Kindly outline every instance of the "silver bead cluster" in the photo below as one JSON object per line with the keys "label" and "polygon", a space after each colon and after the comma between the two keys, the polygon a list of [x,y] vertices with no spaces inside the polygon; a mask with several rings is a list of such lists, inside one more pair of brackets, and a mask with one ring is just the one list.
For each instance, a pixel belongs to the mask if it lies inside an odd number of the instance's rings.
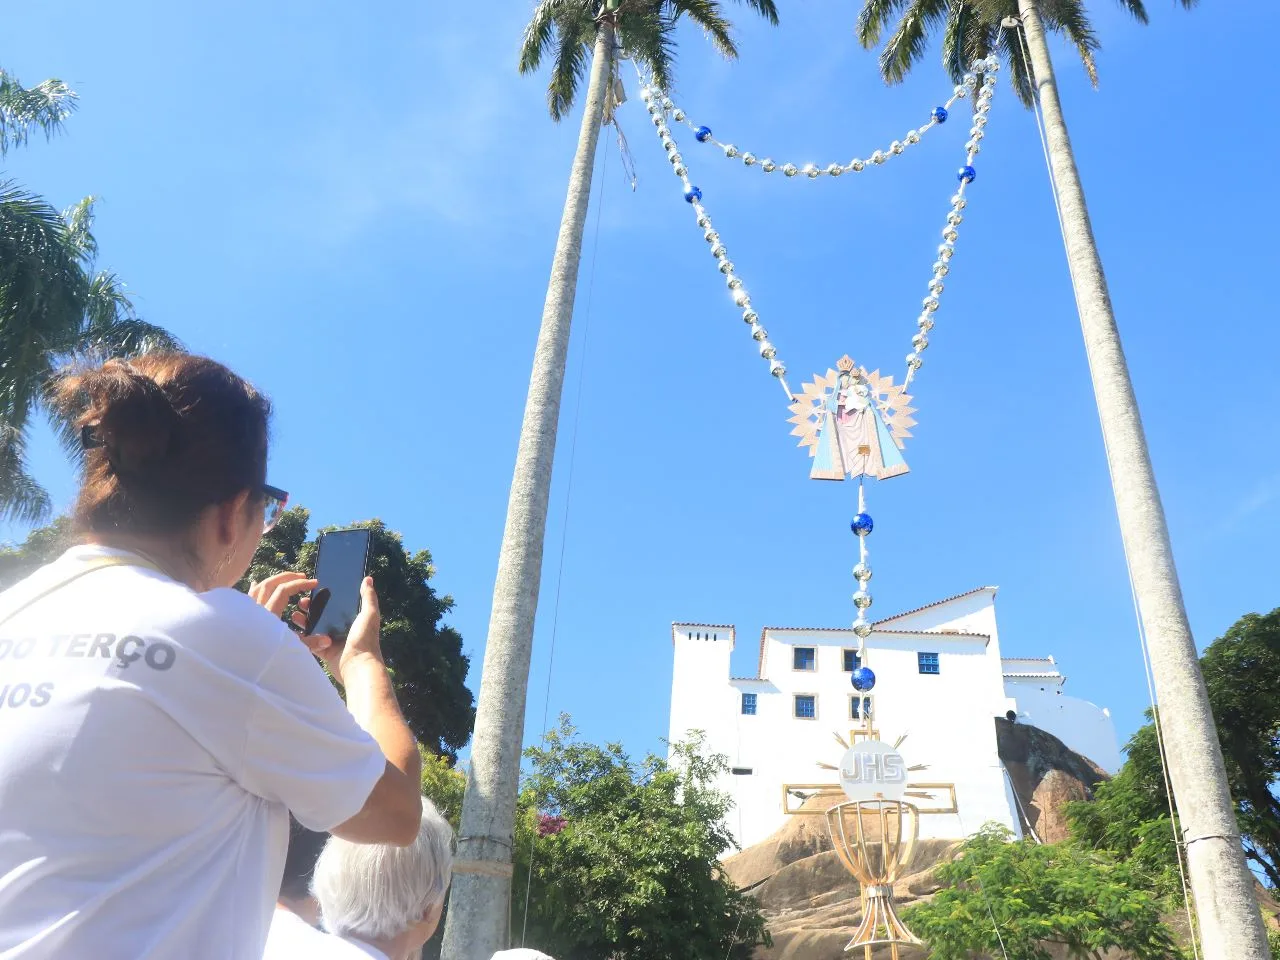
{"label": "silver bead cluster", "polygon": [[685,195],[696,213],[696,220],[725,280],[734,302],[742,311],[742,320],[749,325],[752,338],[757,343],[760,356],[768,363],[770,374],[778,380],[789,397],[793,396],[785,380],[786,369],[760,320],[742,280],[737,275],[735,267],[701,200],[701,192],[689,180],[688,171],[667,123],[665,113],[670,108],[670,101],[646,82],[641,86],[640,95],[647,108],[674,172],[681,180]]}
{"label": "silver bead cluster", "polygon": [[[872,626],[866,618],[866,611],[872,604],[872,598],[868,589],[868,584],[872,576],[872,569],[868,562],[867,537],[861,534],[858,538],[859,548],[859,560],[852,570],[858,588],[852,596],[857,613],[851,628],[859,641],[858,650],[860,658],[863,653],[864,641],[872,631]],[[858,493],[858,514],[866,513],[865,488],[860,481]]]}
{"label": "silver bead cluster", "polygon": [[[825,164],[808,163],[801,166],[788,162],[778,163],[767,157],[760,159],[757,152],[742,150],[732,143],[725,143],[710,135],[704,142],[720,148],[726,158],[740,160],[745,166],[757,168],[767,175],[779,170],[788,180],[800,177],[812,180],[824,177],[836,178],[846,173],[859,173],[871,166],[880,166],[893,157],[903,154],[908,147],[919,143],[923,135],[940,124],[931,113],[927,121],[917,129],[909,130],[902,139],[892,141],[885,150],[876,150],[865,159],[855,158],[844,164],[836,162]],[[671,112],[674,119],[685,124],[695,131],[701,126],[689,120],[686,113],[668,98],[662,96],[660,103]],[[945,102],[944,109],[949,111],[957,100],[967,95],[967,88],[957,87],[951,98]]]}
{"label": "silver bead cluster", "polygon": [[[912,338],[912,351],[905,357],[907,368],[903,385],[910,384],[923,362],[921,356],[929,344],[929,334],[935,324],[935,315],[938,309],[958,237],[958,227],[963,221],[963,213],[968,203],[965,194],[969,181],[961,178],[957,191],[951,198],[951,205],[942,234],[943,241],[937,249],[937,257],[932,267],[932,276],[928,284],[928,293],[922,302],[922,310],[916,321],[918,331]],[[996,85],[996,73],[1000,67],[998,59],[992,56],[974,62],[971,72],[964,76],[962,84],[956,87],[957,96],[964,97],[969,89],[977,89],[972,127],[969,132],[970,139],[965,144],[966,158],[965,165],[970,168],[980,150]],[[977,79],[979,74],[984,76],[980,86]]]}

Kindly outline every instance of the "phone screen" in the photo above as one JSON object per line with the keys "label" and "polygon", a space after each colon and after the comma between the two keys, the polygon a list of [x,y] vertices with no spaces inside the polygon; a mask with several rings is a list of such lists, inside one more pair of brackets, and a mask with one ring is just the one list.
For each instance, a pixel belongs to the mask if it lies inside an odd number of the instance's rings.
{"label": "phone screen", "polygon": [[311,632],[315,634],[328,636],[337,644],[345,641],[360,607],[360,586],[366,574],[366,566],[371,532],[367,529],[350,529],[323,533],[319,541],[315,580],[319,582],[312,595],[313,599],[320,590],[329,590],[327,603]]}

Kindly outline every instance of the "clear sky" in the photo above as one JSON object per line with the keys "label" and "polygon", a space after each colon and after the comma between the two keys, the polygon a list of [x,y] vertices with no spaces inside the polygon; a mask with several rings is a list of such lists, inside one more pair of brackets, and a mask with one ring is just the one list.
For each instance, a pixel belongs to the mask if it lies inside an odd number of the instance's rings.
{"label": "clear sky", "polygon": [[[65,136],[9,155],[6,172],[61,205],[97,193],[102,262],[126,277],[144,315],[259,383],[277,405],[270,477],[325,524],[378,516],[436,558],[436,588],[453,595],[477,690],[497,556],[532,351],[578,123],[546,118],[543,77],[521,78],[514,69],[526,3],[462,4],[171,3],[73,1],[8,7],[1,63],[28,83],[57,75],[83,97]],[[636,192],[623,177],[611,130],[602,137],[603,190],[595,196],[581,277],[525,734],[534,740],[542,722],[562,534],[568,512],[550,711],[571,713],[586,735],[646,751],[667,733],[673,619],[738,624],[735,672],[749,673],[762,625],[848,625],[853,484],[814,483],[789,431],[785,402],[734,311],[629,78],[621,122],[639,168]],[[1063,98],[1167,510],[1192,626],[1204,646],[1242,614],[1280,606],[1274,547],[1280,532],[1280,481],[1273,191],[1277,138],[1266,57],[1233,57],[1242,23],[1263,36],[1280,28],[1280,10],[1269,0],[1205,3],[1192,14],[1155,0],[1147,28],[1096,0],[1101,88],[1094,93],[1068,48],[1055,44]],[[1072,693],[1111,707],[1123,738],[1139,723],[1148,698],[1088,372],[1033,118],[1014,101],[1003,74],[942,307],[916,390],[919,424],[906,450],[912,473],[871,488],[874,614],[879,616],[994,583],[1005,655],[1056,655]],[[845,354],[900,376],[969,127],[964,104],[950,123],[885,167],[835,180],[767,178],[678,133],[693,176],[797,386]],[[856,1],[779,0],[783,26],[770,32],[737,7],[741,62],[723,63],[692,27],[681,30],[677,99],[721,138],[780,161],[848,161],[902,136],[950,91],[934,51],[905,86],[886,89],[853,36]],[[61,505],[70,501],[74,478],[44,438],[35,465]],[[578,378],[586,355],[571,496],[566,505]]]}

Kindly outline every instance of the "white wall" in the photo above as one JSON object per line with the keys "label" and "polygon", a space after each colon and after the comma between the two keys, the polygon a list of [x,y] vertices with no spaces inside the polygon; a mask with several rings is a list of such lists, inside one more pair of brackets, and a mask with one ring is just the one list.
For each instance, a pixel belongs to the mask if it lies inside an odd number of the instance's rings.
{"label": "white wall", "polygon": [[[878,675],[873,697],[874,724],[881,740],[892,743],[905,734],[900,750],[909,765],[928,765],[911,774],[913,782],[954,783],[960,813],[921,816],[922,837],[962,838],[993,820],[1017,832],[1018,816],[997,752],[994,718],[1016,708],[1024,721],[1041,726],[1109,771],[1119,765],[1111,717],[1094,705],[1021,681],[1005,681],[994,608],[996,588],[988,586],[920,610],[879,621],[866,643],[866,664]],[[684,739],[691,728],[706,731],[708,750],[728,756],[731,766],[752,771],[745,775],[726,774],[719,785],[736,801],[728,826],[742,847],[753,845],[784,825],[782,784],[834,783],[834,771],[820,769],[818,763],[837,764],[844,749],[835,738],[862,724],[849,717],[850,677],[843,670],[843,649],[857,647],[857,638],[848,630],[770,628],[765,631],[759,678],[730,680],[730,654],[737,639],[733,627],[673,624],[674,662],[670,740]],[[794,718],[794,695],[804,693],[817,697],[817,719]],[[816,670],[795,671],[792,653],[796,645],[816,648]],[[918,652],[937,652],[941,671],[935,676],[919,673]],[[741,714],[741,694],[755,692],[758,711],[753,717]],[[937,790],[933,800],[916,800],[923,807],[946,805],[947,791]]]}
{"label": "white wall", "polygon": [[1113,721],[1109,711],[1090,702],[1064,694],[1060,683],[1033,678],[1006,678],[1005,685],[1008,695],[1015,700],[1019,721],[1033,725],[1054,735],[1072,750],[1091,760],[1109,774],[1117,772],[1124,761],[1118,745]]}

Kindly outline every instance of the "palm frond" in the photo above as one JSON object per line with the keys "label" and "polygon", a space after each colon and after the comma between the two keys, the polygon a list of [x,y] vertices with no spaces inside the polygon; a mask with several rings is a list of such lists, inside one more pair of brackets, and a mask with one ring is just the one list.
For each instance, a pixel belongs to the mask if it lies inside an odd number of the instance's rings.
{"label": "palm frond", "polygon": [[880,72],[887,83],[897,83],[902,81],[910,70],[923,56],[927,48],[930,34],[945,23],[949,7],[949,0],[912,0],[908,8],[903,11],[895,31],[886,42],[879,57]]}
{"label": "palm frond", "polygon": [[779,20],[775,0],[738,0],[757,12],[761,16],[771,25],[778,26]]}
{"label": "palm frond", "polygon": [[555,33],[557,15],[571,0],[540,0],[528,25],[526,26],[522,40],[518,69],[521,74],[533,73],[540,67],[543,55],[550,45]]}
{"label": "palm frond", "polygon": [[856,34],[859,42],[865,49],[871,49],[878,44],[884,30],[889,24],[891,20],[910,0],[865,0],[858,16],[856,26]]}
{"label": "palm frond", "polygon": [[137,356],[156,351],[182,351],[182,342],[161,327],[131,316],[117,319],[108,323],[88,327],[79,340],[74,351],[76,356],[102,363],[107,360]]}
{"label": "palm frond", "polygon": [[0,68],[0,156],[6,155],[10,147],[25,145],[34,130],[41,130],[49,138],[60,130],[64,121],[76,108],[77,95],[62,81],[54,79],[47,80],[31,88],[24,88],[16,78]]}
{"label": "palm frond", "polygon": [[97,245],[91,231],[94,219],[94,208],[97,198],[93,196],[87,196],[63,212],[62,216],[67,226],[67,241],[78,250],[83,260],[91,263],[98,253]]}
{"label": "palm frond", "polygon": [[108,271],[99,271],[92,277],[85,299],[85,314],[86,328],[79,338],[96,336],[99,330],[108,330],[125,321],[136,321],[135,309],[122,281],[116,273]]}
{"label": "palm frond", "polygon": [[[671,87],[675,53],[675,27],[682,17],[701,27],[721,54],[731,59],[738,56],[731,23],[722,11],[722,0],[627,0],[615,6],[602,5],[596,0],[538,0],[522,39],[519,67],[521,74],[535,71],[552,58],[547,94],[549,113],[557,122],[569,112],[585,74],[597,32],[596,15],[612,17],[620,47],[651,74],[655,83],[665,90]],[[777,0],[735,0],[760,14],[770,25],[778,22]]]}
{"label": "palm frond", "polygon": [[53,345],[69,342],[83,322],[83,306],[89,283],[75,247],[67,240],[67,225],[56,208],[10,181],[0,183],[0,355],[5,361],[0,370],[0,416],[20,428],[47,368],[44,357]]}
{"label": "palm frond", "polygon": [[646,9],[627,12],[620,17],[618,23],[618,38],[621,45],[650,77],[660,90],[670,91],[675,60],[675,21],[658,7],[651,7]]}
{"label": "palm frond", "polygon": [[597,27],[593,19],[581,12],[566,10],[555,22],[558,43],[547,94],[549,112],[553,120],[559,122],[569,111],[576,97],[577,91],[585,75]]}
{"label": "palm frond", "polygon": [[737,59],[738,52],[731,35],[731,27],[729,21],[721,14],[718,0],[667,0],[673,22],[684,16],[702,28],[717,49],[728,59]]}
{"label": "palm frond", "polygon": [[984,58],[991,50],[995,32],[990,23],[984,20],[982,14],[974,4],[962,2],[951,3],[942,37],[942,63],[952,82],[959,84],[975,59]]}
{"label": "palm frond", "polygon": [[1075,47],[1093,87],[1097,87],[1098,81],[1097,67],[1094,56],[1100,45],[1081,0],[1041,0],[1040,7],[1041,18],[1047,29],[1065,35]]}
{"label": "palm frond", "polygon": [[1002,34],[1001,44],[1010,74],[1010,83],[1019,101],[1027,108],[1033,107],[1035,97],[1034,85],[1024,58],[1018,31],[1008,30]]}
{"label": "palm frond", "polygon": [[[1147,24],[1149,20],[1143,0],[1118,0],[1120,6],[1126,10],[1141,24]],[[1196,4],[1196,0],[1181,0],[1183,6],[1188,9]]]}
{"label": "palm frond", "polygon": [[0,516],[7,520],[33,524],[43,521],[51,511],[51,503],[47,493],[28,473],[26,445],[27,441],[26,430],[0,420]]}

